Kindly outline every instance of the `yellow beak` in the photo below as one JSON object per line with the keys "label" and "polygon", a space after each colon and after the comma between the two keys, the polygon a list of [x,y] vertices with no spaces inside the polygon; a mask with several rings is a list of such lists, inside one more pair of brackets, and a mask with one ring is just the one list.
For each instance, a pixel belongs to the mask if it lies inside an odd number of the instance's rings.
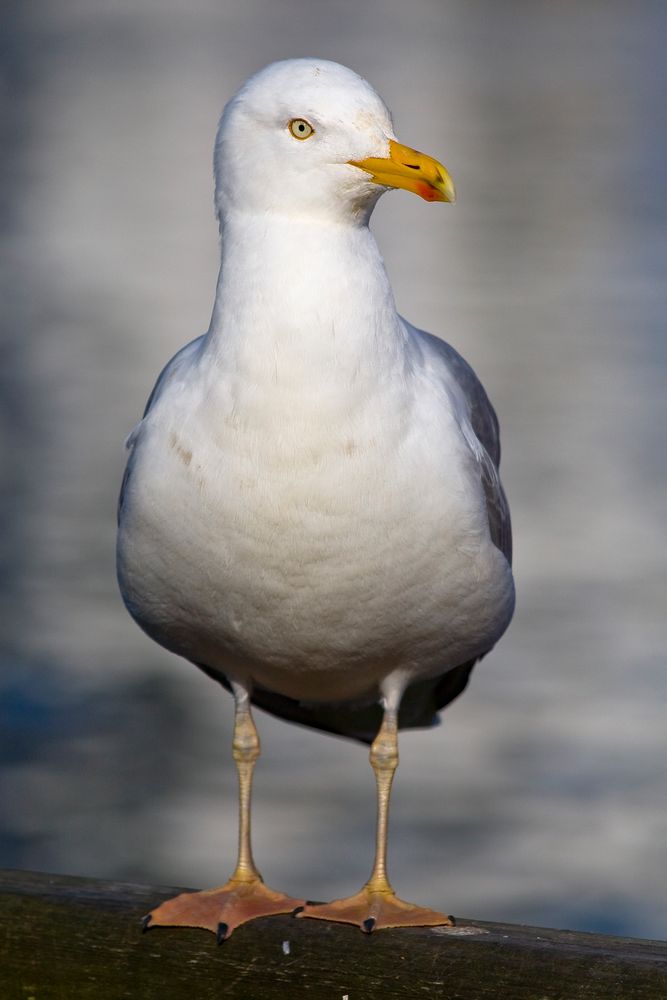
{"label": "yellow beak", "polygon": [[389,140],[389,158],[378,158],[370,157],[360,161],[349,161],[350,164],[368,172],[373,182],[389,187],[406,189],[417,194],[427,201],[455,202],[456,196],[453,182],[445,167],[432,157],[391,140]]}

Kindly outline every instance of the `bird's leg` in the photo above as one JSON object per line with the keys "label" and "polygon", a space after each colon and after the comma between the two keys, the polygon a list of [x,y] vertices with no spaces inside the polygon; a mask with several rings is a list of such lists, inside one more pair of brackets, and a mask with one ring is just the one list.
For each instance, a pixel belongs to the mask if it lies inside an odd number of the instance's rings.
{"label": "bird's leg", "polygon": [[388,701],[385,708],[382,724],[370,751],[370,761],[376,777],[377,797],[377,818],[375,859],[371,876],[358,894],[326,904],[308,904],[297,916],[356,924],[367,933],[383,927],[449,925],[453,923],[452,918],[433,910],[405,902],[397,897],[388,879],[386,862],[387,854],[389,802],[392,783],[398,763],[398,737],[397,706]]}
{"label": "bird's leg", "polygon": [[368,891],[393,895],[393,890],[389,882],[387,873],[388,820],[390,795],[394,777],[399,761],[397,711],[385,710],[382,724],[370,751],[370,762],[375,774],[377,794],[377,813],[375,857],[372,873],[365,887]]}
{"label": "bird's leg", "polygon": [[233,757],[236,763],[239,789],[239,819],[237,864],[230,881],[240,883],[251,883],[262,880],[253,858],[251,842],[251,797],[254,768],[261,752],[259,737],[251,712],[248,694],[244,691],[238,694],[235,690],[236,707],[233,740]]}
{"label": "bird's leg", "polygon": [[260,752],[260,742],[251,712],[249,694],[245,687],[232,683],[235,700],[235,715],[233,741],[233,755],[237,768],[239,787],[239,828],[237,864],[231,877],[224,885],[212,890],[182,894],[162,904],[144,918],[144,929],[155,926],[175,926],[198,927],[214,931],[219,944],[229,936],[235,927],[254,918],[282,913],[290,913],[303,905],[303,901],[272,890],[265,885],[253,859],[251,843],[251,794],[253,771]]}

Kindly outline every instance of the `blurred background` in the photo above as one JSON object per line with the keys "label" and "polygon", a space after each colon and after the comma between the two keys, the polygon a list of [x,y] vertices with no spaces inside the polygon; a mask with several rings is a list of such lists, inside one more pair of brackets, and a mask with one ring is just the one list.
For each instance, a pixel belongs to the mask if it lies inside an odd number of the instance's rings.
{"label": "blurred background", "polygon": [[[0,664],[0,866],[203,887],[223,882],[232,868],[236,836],[236,785],[230,750],[232,701],[193,667],[160,650],[138,630],[122,607],[114,576],[115,503],[124,463],[123,440],[138,419],[157,372],[176,349],[208,327],[219,259],[212,205],[211,149],[220,108],[247,76],[275,58],[315,54],[347,64],[371,81],[392,108],[400,140],[444,160],[460,193],[456,207],[430,205],[399,191],[383,198],[373,219],[401,311],[414,323],[450,340],[474,365],[497,407],[503,431],[503,476],[514,514],[518,606],[512,627],[435,731],[403,736],[389,848],[392,880],[403,895],[460,915],[653,937],[667,936],[665,462],[665,345],[667,5],[615,0],[430,0],[309,3],[305,0],[4,0],[0,13],[2,60],[0,167],[3,476],[2,658]],[[364,748],[258,715],[264,753],[257,772],[255,803],[256,854],[267,882],[294,894],[323,899],[357,890],[371,868],[374,815],[373,779]]]}

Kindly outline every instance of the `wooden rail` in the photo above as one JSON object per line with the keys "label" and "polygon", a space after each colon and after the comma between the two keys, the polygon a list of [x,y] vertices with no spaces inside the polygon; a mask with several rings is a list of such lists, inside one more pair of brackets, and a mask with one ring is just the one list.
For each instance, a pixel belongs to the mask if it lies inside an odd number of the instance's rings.
{"label": "wooden rail", "polygon": [[351,927],[283,917],[265,918],[240,927],[222,947],[205,931],[157,928],[142,936],[139,918],[157,902],[175,893],[170,889],[35,873],[0,871],[0,1000],[121,1000],[211,1000],[223,997],[245,1000],[431,1000],[667,1000],[667,943],[463,920],[454,929],[405,929],[380,931],[368,936]]}

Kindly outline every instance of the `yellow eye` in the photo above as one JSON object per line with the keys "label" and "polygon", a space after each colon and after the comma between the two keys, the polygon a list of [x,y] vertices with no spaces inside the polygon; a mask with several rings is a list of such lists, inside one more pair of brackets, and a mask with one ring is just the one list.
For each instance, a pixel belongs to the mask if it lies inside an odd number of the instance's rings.
{"label": "yellow eye", "polygon": [[289,129],[293,137],[300,140],[304,140],[310,137],[314,132],[313,127],[305,120],[301,118],[295,118],[289,122]]}

